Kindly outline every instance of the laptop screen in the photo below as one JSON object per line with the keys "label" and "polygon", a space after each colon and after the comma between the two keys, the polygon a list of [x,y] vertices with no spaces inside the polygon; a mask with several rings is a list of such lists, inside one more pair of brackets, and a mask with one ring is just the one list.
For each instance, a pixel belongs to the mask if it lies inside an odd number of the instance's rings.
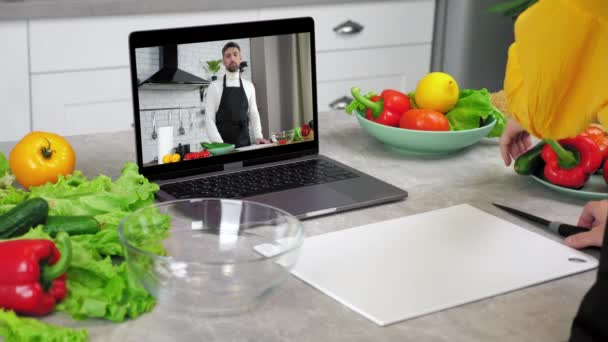
{"label": "laptop screen", "polygon": [[290,154],[297,151],[318,151],[316,121],[316,92],[314,72],[314,35],[312,31],[312,20],[285,20],[139,32],[130,36],[134,103],[138,162],[142,169],[175,171]]}

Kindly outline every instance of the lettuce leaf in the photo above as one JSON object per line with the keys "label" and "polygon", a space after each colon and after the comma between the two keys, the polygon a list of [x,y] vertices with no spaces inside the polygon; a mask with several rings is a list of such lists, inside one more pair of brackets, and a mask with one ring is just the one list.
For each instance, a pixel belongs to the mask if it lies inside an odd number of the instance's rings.
{"label": "lettuce leaf", "polygon": [[10,169],[9,163],[5,156],[1,151],[0,153],[0,189],[5,188],[6,188],[12,185],[15,179]]}
{"label": "lettuce leaf", "polygon": [[26,318],[18,317],[13,311],[8,311],[0,310],[0,336],[3,336],[6,342],[38,341],[53,342],[70,342],[87,341],[88,335],[87,330],[75,330],[48,324],[33,318]]}
{"label": "lettuce leaf", "polygon": [[504,115],[495,107],[491,104],[490,95],[487,89],[484,88],[479,90],[467,89],[461,90],[458,101],[454,107],[446,115],[449,121],[452,130],[466,130],[480,127],[480,122],[486,120],[492,116],[497,122],[493,129],[488,135],[488,137],[497,137],[501,136],[507,121]]}
{"label": "lettuce leaf", "polygon": [[158,185],[149,181],[139,173],[137,165],[133,163],[126,163],[122,170],[121,176],[114,182],[107,176],[101,175],[89,181],[80,171],[75,171],[72,175],[60,176],[57,182],[53,184],[49,183],[41,186],[30,188],[32,197],[41,197],[49,202],[49,215],[90,215],[95,216],[118,212],[130,212],[153,203],[155,192],[159,190]]}
{"label": "lettuce leaf", "polygon": [[18,204],[24,201],[29,197],[29,193],[20,189],[17,189],[9,185],[5,188],[0,188],[0,215],[8,211]]}

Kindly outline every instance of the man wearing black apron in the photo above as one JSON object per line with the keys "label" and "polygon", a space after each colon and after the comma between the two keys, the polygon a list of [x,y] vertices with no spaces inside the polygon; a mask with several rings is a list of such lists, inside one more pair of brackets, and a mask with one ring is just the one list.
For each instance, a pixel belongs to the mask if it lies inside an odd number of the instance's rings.
{"label": "man wearing black apron", "polygon": [[248,102],[243,86],[241,77],[239,77],[240,87],[226,87],[226,75],[223,76],[223,90],[218,111],[216,113],[216,125],[219,133],[222,137],[225,143],[235,144],[237,148],[250,145],[249,124],[249,118],[248,113],[249,109]]}
{"label": "man wearing black apron", "polygon": [[239,70],[241,62],[240,47],[235,42],[229,42],[222,49],[222,60],[227,72],[222,78],[211,83],[207,92],[206,114],[207,118],[206,122],[209,139],[213,142],[223,142],[233,144],[238,148],[255,144],[270,143],[262,137],[261,125],[255,97],[255,89],[250,81],[242,79]]}

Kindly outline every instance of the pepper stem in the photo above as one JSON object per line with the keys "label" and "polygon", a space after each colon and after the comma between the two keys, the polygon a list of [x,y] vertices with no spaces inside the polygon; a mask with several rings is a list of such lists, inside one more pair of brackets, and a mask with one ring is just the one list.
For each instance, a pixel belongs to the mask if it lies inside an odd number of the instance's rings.
{"label": "pepper stem", "polygon": [[355,87],[351,88],[351,93],[355,99],[356,100],[371,110],[375,118],[376,118],[380,115],[383,110],[383,106],[381,102],[374,102],[361,95],[361,91],[359,87]]}
{"label": "pepper stem", "polygon": [[46,159],[50,159],[52,155],[55,151],[51,149],[51,144],[49,140],[47,138],[46,140],[48,144],[48,146],[47,147],[43,147],[41,148],[41,152],[42,156]]}
{"label": "pepper stem", "polygon": [[567,169],[575,167],[578,163],[577,159],[574,153],[566,149],[562,146],[555,140],[546,139],[545,142],[550,145],[554,152],[556,153],[560,167]]}
{"label": "pepper stem", "polygon": [[59,232],[56,237],[55,240],[57,244],[57,247],[61,254],[60,259],[54,264],[49,266],[45,266],[42,271],[42,281],[50,284],[53,280],[57,278],[66,272],[71,262],[72,257],[72,253],[71,242],[69,237],[67,233],[63,232]]}

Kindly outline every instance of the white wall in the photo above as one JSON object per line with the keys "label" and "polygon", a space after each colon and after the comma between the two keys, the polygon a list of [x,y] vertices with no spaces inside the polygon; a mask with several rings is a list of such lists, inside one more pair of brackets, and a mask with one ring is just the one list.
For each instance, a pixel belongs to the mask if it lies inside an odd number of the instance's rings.
{"label": "white wall", "polygon": [[1,45],[0,49],[1,53],[0,62],[0,141],[15,140],[19,140],[30,131],[31,120],[30,119],[30,106],[29,95],[30,84],[28,64],[27,29],[25,21],[9,21],[7,22],[0,22],[0,39]]}
{"label": "white wall", "polygon": [[151,76],[157,71],[159,70],[159,61],[160,51],[159,47],[149,47],[147,48],[142,48],[136,49],[136,54],[137,76],[140,82],[145,80]]}

